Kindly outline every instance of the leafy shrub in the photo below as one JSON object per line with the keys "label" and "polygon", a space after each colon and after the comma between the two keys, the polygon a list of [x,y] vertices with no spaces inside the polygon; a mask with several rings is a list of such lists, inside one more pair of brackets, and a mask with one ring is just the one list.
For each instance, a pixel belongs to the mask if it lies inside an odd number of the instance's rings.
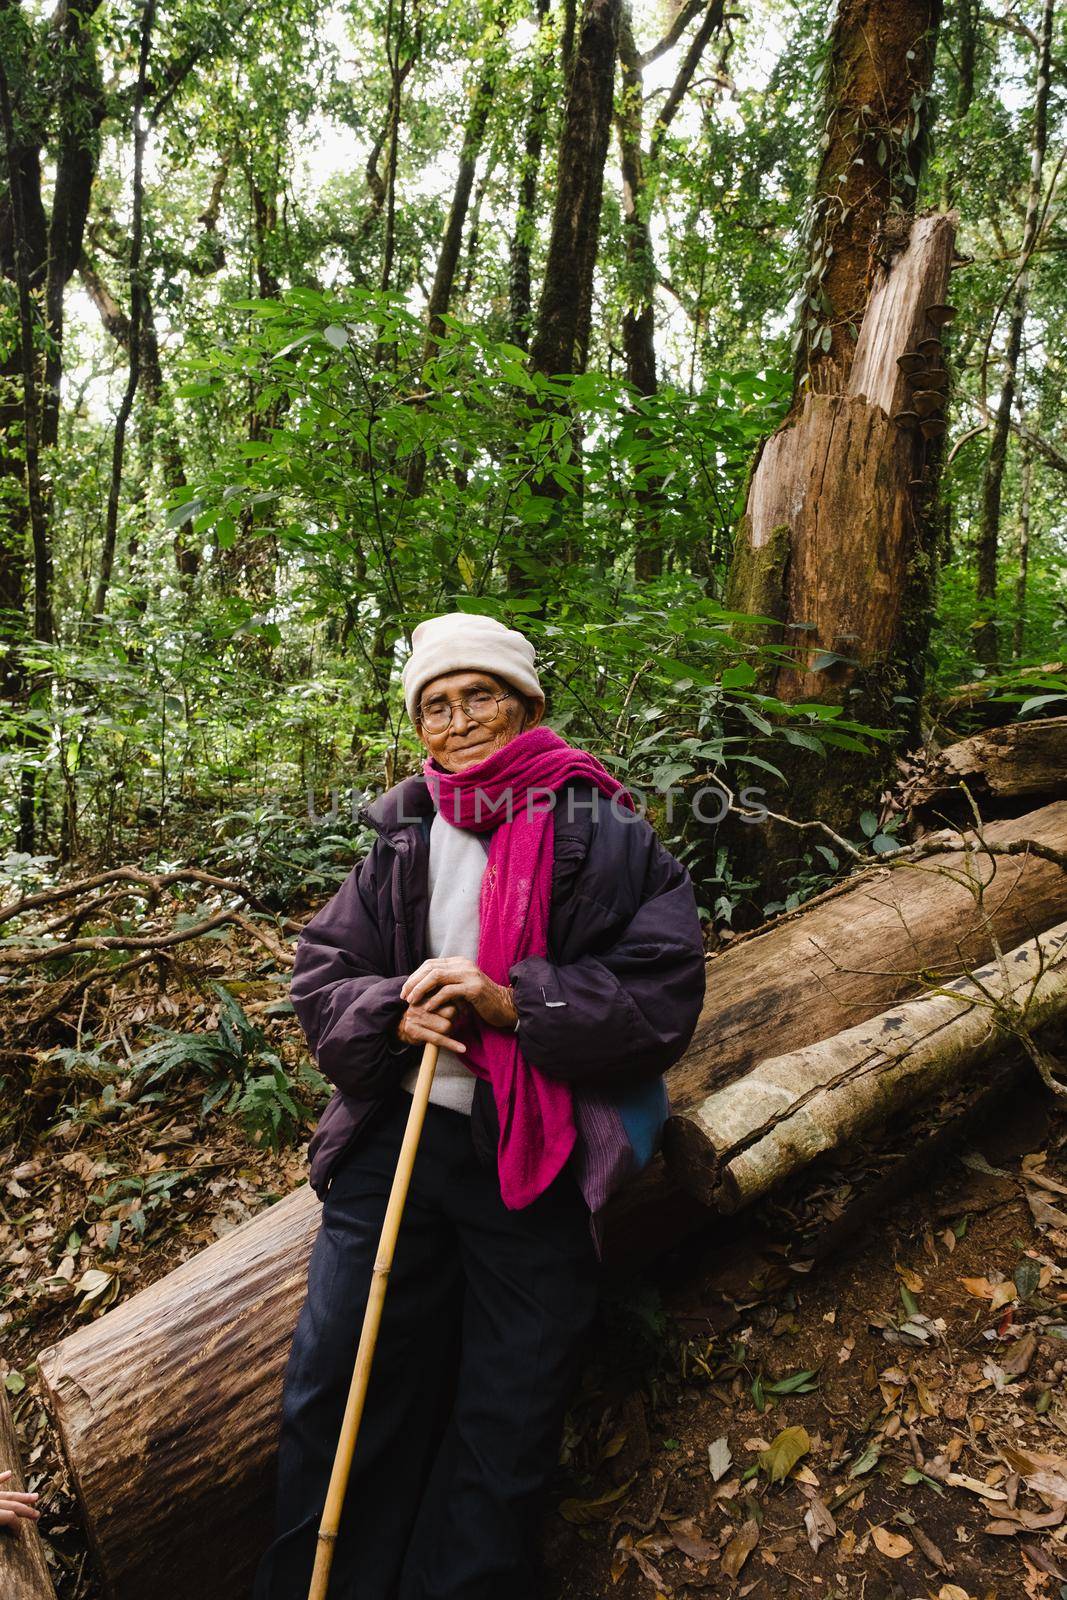
{"label": "leafy shrub", "polygon": [[314,1108],[299,1097],[303,1092],[319,1098],[330,1089],[327,1080],[304,1058],[291,1075],[261,1028],[253,1022],[222,982],[212,983],[219,1000],[219,1020],[215,1031],[190,1033],[149,1025],[159,1037],[134,1057],[131,1070],[144,1086],[140,1099],[162,1098],[151,1086],[194,1069],[209,1081],[199,1109],[202,1117],[220,1104],[225,1114],[237,1116],[249,1136],[277,1150],[283,1142],[290,1142],[313,1114]]}

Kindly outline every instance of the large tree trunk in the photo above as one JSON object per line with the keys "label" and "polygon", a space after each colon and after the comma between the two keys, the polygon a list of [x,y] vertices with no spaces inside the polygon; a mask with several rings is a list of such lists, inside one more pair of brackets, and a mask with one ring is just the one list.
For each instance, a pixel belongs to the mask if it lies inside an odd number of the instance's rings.
{"label": "large tree trunk", "polygon": [[[19,305],[19,334],[0,364],[0,388],[13,396],[0,402],[0,603],[10,622],[23,615],[28,591],[24,535],[29,526],[33,552],[33,638],[50,644],[54,637],[50,475],[39,457],[56,444],[63,363],[63,300],[66,286],[79,261],[95,172],[98,129],[104,113],[92,19],[100,0],[88,0],[81,6],[60,3],[49,21],[51,51],[42,49],[19,7],[0,7],[0,97],[3,104],[4,184],[0,189],[0,274],[15,282]],[[36,766],[27,763],[20,774],[20,810],[16,849],[34,852]],[[46,111],[55,112],[55,170],[50,217],[46,216],[42,193],[42,156],[46,145]],[[30,293],[44,288],[44,322],[48,338],[40,385],[32,331]],[[2,686],[13,701],[25,700],[35,685],[9,658],[2,666]],[[39,60],[53,76],[45,82],[32,82],[31,73]],[[22,434],[21,448],[3,443]],[[14,399],[14,382],[21,381],[21,395]]]}
{"label": "large tree trunk", "polygon": [[531,359],[532,369],[551,375],[583,371],[586,365],[594,276],[598,247],[604,168],[610,135],[620,0],[586,0],[568,89],[558,162],[558,174],[552,225]]}
{"label": "large tree trunk", "polygon": [[[0,1530],[0,1593],[4,1600],[55,1600],[55,1591],[47,1565],[36,1519],[21,1517],[14,1529]],[[0,1471],[11,1470],[12,1477],[4,1481],[2,1488],[11,1491],[25,1492],[18,1442],[8,1404],[6,1390],[0,1384]]]}
{"label": "large tree trunk", "polygon": [[801,310],[795,372],[794,411],[800,408],[808,391],[839,392],[848,376],[868,299],[880,238],[890,245],[893,226],[904,219],[892,212],[911,213],[926,153],[935,50],[942,9],[941,0],[839,0],[827,61],[822,153],[810,217],[811,263]]}
{"label": "large tree trunk", "polygon": [[141,372],[143,308],[142,278],[143,202],[144,198],[143,159],[147,130],[142,121],[154,14],[154,0],[145,0],[140,29],[138,74],[133,107],[133,213],[130,252],[130,316],[128,377],[115,422],[111,467],[104,536],[92,615],[96,621],[103,621],[112,573],[117,537],[119,508],[123,477],[126,432]]}
{"label": "large tree trunk", "polygon": [[1030,441],[1024,437],[1022,453],[1019,517],[1018,568],[1015,596],[1016,602],[1016,613],[1013,631],[1013,656],[1016,661],[1021,660],[1024,650],[1030,545],[1031,494],[1034,452]]}
{"label": "large tree trunk", "polygon": [[[936,972],[950,978],[989,959],[991,930],[1005,948],[1062,920],[1066,886],[1061,866],[1033,854],[984,854],[972,834],[966,855],[959,847],[910,865],[872,867],[768,926],[739,939],[711,959],[707,1000],[687,1053],[667,1076],[673,1106],[684,1109],[752,1068],[760,1060],[825,1039],[918,992],[920,972]],[[1067,851],[1067,801],[1058,801],[1014,819],[985,824],[982,838],[995,850],[1018,850],[1021,839],[1061,852]],[[961,836],[944,831],[923,840],[927,847],[939,841],[958,846]],[[964,873],[980,891],[996,881],[980,907]]]}
{"label": "large tree trunk", "polygon": [[1043,188],[1043,168],[1048,136],[1048,105],[1054,0],[1045,0],[1038,53],[1027,207],[1010,314],[1000,391],[983,478],[982,508],[977,547],[977,597],[980,625],[975,636],[976,657],[987,665],[996,665],[999,653],[995,614],[1001,498],[1008,443],[1027,306],[1029,261],[1038,240]]}
{"label": "large tree trunk", "polygon": [[[537,319],[530,355],[531,370],[551,376],[583,372],[586,364],[602,199],[604,168],[609,141],[621,0],[585,0],[567,91],[558,157],[554,211]],[[538,466],[532,481],[537,494],[557,504],[544,518],[539,561],[564,567],[577,558],[572,537],[561,537],[564,494],[550,465]],[[538,586],[522,558],[525,551],[522,544],[500,549],[509,593],[527,594]],[[581,497],[579,422],[573,418],[566,447],[579,466],[573,493]],[[549,409],[561,410],[559,402],[552,402]],[[539,613],[543,617],[545,602],[542,597]]]}
{"label": "large tree trunk", "polygon": [[[241,1592],[269,1535],[272,1473],[284,1363],[304,1292],[307,1261],[321,1209],[306,1184],[156,1283],[41,1354],[40,1373],[111,1599],[140,1600],[166,1571],[171,1591],[211,1600]],[[998,879],[984,925],[966,888],[931,871],[938,861],[960,877],[961,857],[953,852],[919,868],[883,869],[714,958],[705,1011],[692,1048],[668,1079],[680,1119],[744,1071],[864,1022],[922,988],[920,971],[939,970],[951,980],[964,963],[988,960],[990,926],[1007,949],[1063,916],[1063,872],[1057,864],[1028,855],[995,859]],[[683,1140],[674,1175],[661,1162],[617,1198],[607,1223],[622,1260],[633,1260],[638,1235],[655,1220],[655,1247],[662,1250],[707,1210],[679,1190],[677,1171],[692,1182],[692,1160]],[[1004,845],[1022,838],[1067,848],[1067,801],[1015,822],[986,828],[987,843]],[[976,856],[971,869],[988,880],[990,857]]]}
{"label": "large tree trunk", "polygon": [[538,35],[522,156],[520,161],[516,210],[512,235],[509,286],[509,337],[519,348],[528,349],[532,307],[532,284],[531,257],[536,225],[538,184],[547,117],[547,101],[553,58],[551,33],[547,25],[550,0],[536,0]]}
{"label": "large tree trunk", "polygon": [[1034,796],[1067,797],[1067,716],[1026,722],[1018,721],[973,735],[940,751],[907,794],[908,819],[938,824],[970,821],[972,798],[985,818],[1002,813],[1021,799]]}
{"label": "large tree trunk", "polygon": [[497,14],[482,71],[464,130],[455,185],[440,249],[427,309],[427,354],[444,333],[443,317],[449,309],[461,251],[463,235],[476,169],[495,92],[501,38],[506,24],[506,12],[502,10]]}
{"label": "large tree trunk", "polygon": [[[879,727],[909,725],[918,713],[935,562],[931,509],[946,382],[937,333],[951,263],[956,218],[935,213],[915,220],[902,250],[878,269],[847,378],[835,392],[807,391],[799,409],[764,445],[752,474],[744,517],[737,534],[728,597],[729,608],[781,619],[795,665],[774,663],[765,674],[765,687],[783,701],[845,704],[850,717]],[[891,775],[894,751],[888,744],[869,756],[835,750],[833,761],[821,761],[806,750],[781,745],[774,756],[785,782],[771,782],[768,806],[802,820],[819,817],[846,835]],[[786,849],[772,828],[735,828],[741,863],[749,846],[766,888],[766,862]]]}

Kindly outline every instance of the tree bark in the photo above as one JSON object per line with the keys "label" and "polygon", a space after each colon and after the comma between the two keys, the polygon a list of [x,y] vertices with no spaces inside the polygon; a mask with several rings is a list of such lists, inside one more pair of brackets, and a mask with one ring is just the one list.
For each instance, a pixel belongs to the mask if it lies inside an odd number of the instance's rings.
{"label": "tree bark", "polygon": [[1022,243],[1017,266],[999,396],[983,478],[981,516],[977,544],[977,600],[980,625],[975,633],[975,654],[987,666],[995,665],[1000,654],[995,617],[999,532],[1002,489],[1029,289],[1029,262],[1039,235],[1043,182],[1042,175],[1048,136],[1048,107],[1054,0],[1044,0],[1036,80],[1029,184]]}
{"label": "tree bark", "polygon": [[913,208],[927,145],[935,49],[941,14],[941,0],[895,0],[875,6],[870,0],[840,0],[827,56],[822,155],[810,217],[811,263],[801,306],[795,370],[794,410],[799,409],[807,392],[839,392],[847,379],[869,295],[880,240],[891,247],[895,230]]}
{"label": "tree bark", "polygon": [[29,231],[23,203],[23,173],[20,169],[13,108],[7,75],[0,61],[0,109],[6,149],[12,250],[11,271],[16,286],[19,331],[18,346],[22,384],[21,418],[23,435],[22,472],[28,505],[34,556],[34,639],[50,644],[54,636],[52,609],[52,560],[41,466],[41,409],[38,394],[31,286],[35,265],[29,257]]}
{"label": "tree bark", "polygon": [[43,1391],[56,1422],[92,1545],[110,1600],[138,1600],[158,1590],[160,1573],[167,1573],[167,1593],[219,1600],[248,1592],[256,1559],[272,1536],[272,1476],[285,1362],[306,1285],[307,1264],[322,1208],[305,1184],[121,1305],[39,1355]]}
{"label": "tree bark", "polygon": [[[647,152],[644,146],[643,119],[644,94],[643,61],[635,46],[630,0],[623,0],[620,19],[619,54],[622,90],[616,121],[621,165],[627,300],[621,321],[627,381],[638,397],[649,398],[658,391],[654,292],[657,279],[650,215],[661,144],[688,90],[709,40],[722,23],[724,0],[711,0],[654,124]],[[640,583],[663,572],[663,551],[658,529],[661,492],[657,481],[644,481],[636,493],[638,538],[634,559],[634,578]],[[656,60],[667,47],[662,41],[647,54]]]}
{"label": "tree bark", "polygon": [[1013,656],[1016,661],[1020,660],[1024,652],[1030,547],[1031,494],[1034,451],[1028,440],[1024,437],[1022,454],[1019,527],[1018,571],[1016,585],[1016,614],[1013,633]]}
{"label": "tree bark", "polygon": [[455,185],[439,253],[427,309],[427,353],[444,332],[443,317],[449,309],[462,246],[463,234],[476,170],[495,93],[500,44],[507,22],[507,12],[502,8],[496,16],[482,71],[464,130]]}
{"label": "tree bark", "polygon": [[141,20],[138,75],[133,110],[134,163],[133,168],[133,213],[130,256],[130,312],[128,377],[115,425],[104,540],[92,614],[97,621],[103,621],[112,571],[117,533],[119,503],[121,492],[126,430],[140,378],[142,327],[142,299],[141,266],[144,197],[143,164],[146,130],[142,122],[154,15],[154,0],[146,0]]}
{"label": "tree bark", "polygon": [[[760,1059],[801,1048],[869,1018],[920,990],[920,973],[936,971],[950,978],[989,959],[991,930],[1005,948],[1063,919],[1064,872],[1057,864],[1032,854],[982,856],[972,835],[965,854],[959,834],[943,829],[923,842],[948,841],[954,848],[913,865],[874,867],[813,899],[795,912],[736,940],[709,960],[708,998],[688,1050],[667,1076],[673,1106],[682,1108],[699,1102],[720,1085],[748,1072]],[[1058,800],[1019,817],[985,824],[983,838],[997,849],[1016,848],[1023,839],[1059,852],[1067,851],[1067,800]],[[967,883],[967,872],[988,902],[979,908]]]}
{"label": "tree bark", "polygon": [[[852,720],[897,730],[900,741],[916,734],[941,516],[936,500],[945,378],[927,308],[944,302],[956,223],[955,214],[912,217],[924,157],[941,0],[897,0],[877,7],[868,0],[841,0],[827,50],[823,152],[808,224],[810,265],[800,298],[792,406],[786,420],[757,455],[727,585],[729,608],[781,619],[768,638],[795,651],[798,665],[766,669],[764,685],[781,700],[845,705]],[[820,817],[845,834],[893,776],[893,743],[887,740],[870,751],[834,750],[832,762],[781,741],[773,758],[783,777],[768,781],[769,806],[800,821]],[[727,825],[721,838],[736,851],[735,868],[775,898],[787,891],[794,842],[786,831],[764,833],[758,859],[746,855],[752,833]],[[899,361],[929,336],[935,352],[917,376],[930,389],[913,403]]]}
{"label": "tree bark", "polygon": [[[149,466],[158,435],[165,483],[171,492],[186,486],[187,480],[181,446],[170,414],[160,417],[166,405],[166,388],[159,351],[152,300],[147,281],[147,268],[141,271],[141,388],[146,404],[141,410],[139,426]],[[130,346],[130,320],[89,258],[84,253],[78,268],[82,283],[97,309],[105,330],[128,354]],[[185,545],[182,528],[177,528],[173,540],[176,570],[182,584],[187,584],[199,572],[200,558],[196,545]]]}
{"label": "tree bark", "polygon": [[[7,215],[0,219],[0,265],[16,286],[18,329],[15,351],[5,360],[0,382],[13,395],[0,406],[0,478],[18,479],[18,490],[0,495],[11,507],[4,525],[0,525],[0,599],[10,641],[23,643],[26,591],[24,539],[28,513],[33,552],[33,638],[49,644],[53,640],[52,563],[48,513],[40,463],[40,425],[31,284],[44,265],[32,258],[33,247],[41,243],[40,168],[39,151],[20,147],[8,77],[0,58],[0,119],[3,129],[8,185]],[[36,840],[36,766],[25,761],[19,775],[19,813],[15,841],[18,850],[32,854]],[[32,680],[14,651],[4,650],[3,684],[13,702],[29,698]],[[22,448],[8,451],[2,442],[21,421]],[[15,743],[25,750],[33,740],[25,728],[19,728]],[[16,373],[21,379],[21,395],[16,399]]]}
{"label": "tree bark", "polygon": [[525,350],[529,343],[532,306],[531,255],[536,223],[538,186],[547,115],[547,99],[552,61],[552,42],[547,24],[550,0],[537,0],[538,36],[519,177],[515,220],[512,234],[509,288],[509,336],[512,343]]}
{"label": "tree bark", "polygon": [[552,375],[585,371],[594,280],[598,246],[604,168],[610,135],[614,78],[621,0],[585,0],[565,106],[551,234],[531,356],[532,370]]}
{"label": "tree bark", "polygon": [[972,813],[960,786],[965,784],[968,793],[986,818],[990,812],[1027,796],[1067,797],[1067,716],[1015,722],[975,734],[939,752],[908,796],[909,820],[968,821]]}
{"label": "tree bark", "polygon": [[[55,1600],[55,1591],[45,1557],[36,1519],[20,1518],[14,1529],[0,1531],[0,1590],[5,1600]],[[13,1477],[4,1481],[3,1488],[24,1493],[26,1485],[22,1470],[18,1441],[8,1404],[6,1390],[0,1384],[0,1471],[11,1470]]]}

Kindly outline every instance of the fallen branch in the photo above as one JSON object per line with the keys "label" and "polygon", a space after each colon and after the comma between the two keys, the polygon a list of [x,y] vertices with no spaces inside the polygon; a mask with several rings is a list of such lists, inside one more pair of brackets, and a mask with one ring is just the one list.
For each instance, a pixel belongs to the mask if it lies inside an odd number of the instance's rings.
{"label": "fallen branch", "polygon": [[[265,911],[270,908],[246,885],[237,881],[221,878],[197,868],[188,867],[157,874],[135,866],[125,865],[28,895],[0,907],[0,925],[15,917],[84,893],[107,884],[120,882],[150,889],[153,900],[174,883],[189,881],[201,883],[236,895]],[[299,925],[284,917],[281,921],[298,932]]]}

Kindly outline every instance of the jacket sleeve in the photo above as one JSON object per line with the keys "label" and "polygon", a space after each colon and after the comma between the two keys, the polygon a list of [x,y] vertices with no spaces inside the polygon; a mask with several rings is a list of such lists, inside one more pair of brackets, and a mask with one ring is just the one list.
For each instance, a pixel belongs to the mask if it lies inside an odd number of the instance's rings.
{"label": "jacket sleeve", "polygon": [[377,840],[368,855],[354,868],[331,899],[300,929],[289,994],[310,1050],[321,1071],[343,1091],[359,1098],[375,1098],[393,1086],[418,1059],[418,1047],[400,1045],[391,1033],[407,1004],[399,994],[407,974],[392,975],[377,918],[375,884],[385,846]]}
{"label": "jacket sleeve", "polygon": [[585,862],[570,892],[586,899],[590,925],[597,929],[587,952],[564,964],[527,956],[508,969],[519,1017],[518,1037],[525,1059],[548,1076],[591,1084],[622,1083],[661,1074],[683,1054],[695,1030],[705,996],[705,953],[693,886],[687,868],[670,853],[644,818],[623,821],[610,807],[601,807]]}

